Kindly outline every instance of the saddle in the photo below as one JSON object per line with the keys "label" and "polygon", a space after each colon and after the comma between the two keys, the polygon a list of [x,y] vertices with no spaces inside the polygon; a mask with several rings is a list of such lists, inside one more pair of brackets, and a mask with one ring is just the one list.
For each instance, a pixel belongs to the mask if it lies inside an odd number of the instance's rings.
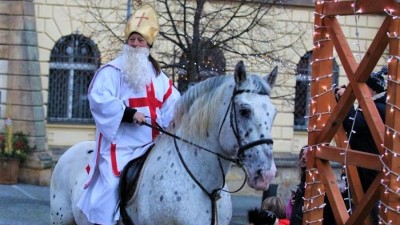
{"label": "saddle", "polygon": [[128,225],[133,225],[133,223],[126,211],[126,207],[129,200],[131,199],[135,192],[138,184],[138,180],[143,166],[150,152],[154,145],[153,144],[143,156],[139,157],[128,162],[122,171],[120,177],[119,185],[118,189],[119,195],[119,208],[121,217],[123,224]]}

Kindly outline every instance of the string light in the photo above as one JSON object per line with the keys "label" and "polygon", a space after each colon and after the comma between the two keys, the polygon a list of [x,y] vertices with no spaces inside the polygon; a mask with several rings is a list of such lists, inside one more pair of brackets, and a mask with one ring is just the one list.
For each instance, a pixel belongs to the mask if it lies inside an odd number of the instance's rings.
{"label": "string light", "polygon": [[[396,199],[400,197],[400,175],[398,171],[391,170],[386,161],[394,161],[391,159],[399,157],[400,153],[382,144],[384,152],[379,158],[382,164],[382,169],[386,177],[390,176],[391,179],[386,178],[381,180],[381,184],[384,189],[384,193],[388,195],[394,195]],[[331,107],[329,103],[326,110],[317,108],[317,104],[320,108],[320,98],[335,89],[333,85],[330,89],[319,84],[315,95],[310,98],[310,115],[304,118],[313,118],[318,122],[322,117],[331,113]],[[331,41],[328,35],[323,33],[326,28],[322,23],[314,25],[314,36],[313,49],[321,48],[323,42],[327,42]],[[348,135],[348,139],[344,142],[347,148],[339,154],[345,157],[343,168],[345,172],[344,180],[348,178],[347,161],[347,153],[350,148],[349,142],[355,133],[354,126],[355,122],[354,118],[357,117],[357,112],[362,110],[356,110],[356,115],[352,118],[353,122],[351,130]],[[358,53],[353,54],[358,56],[361,62],[361,52],[359,33],[358,17],[364,10],[356,4],[356,0],[352,5],[356,24],[356,30],[357,42],[353,44],[358,46]],[[315,168],[307,170],[308,179],[306,185],[321,185],[321,181],[317,178],[318,174],[318,170]],[[304,198],[307,207],[302,210],[306,212],[323,208],[323,205],[310,207],[310,203],[316,198],[320,197],[326,193],[320,193],[308,198]],[[400,132],[385,124],[386,137],[385,141],[390,138],[394,139],[400,137]],[[399,113],[400,107],[392,101],[388,92],[387,101],[388,113]],[[386,213],[390,211],[400,214],[400,205],[394,206],[389,206],[380,201],[379,207],[384,209],[383,212]],[[321,124],[312,124],[307,128],[308,132],[319,132],[323,130],[320,128]],[[387,7],[384,11],[388,15],[394,20],[400,19],[400,17],[393,14],[395,10]],[[388,55],[387,63],[399,63],[400,56],[396,55]],[[388,38],[395,41],[400,40],[399,32],[387,32]],[[400,84],[399,78],[393,79],[392,75],[388,75],[387,82],[392,85],[396,85]],[[327,75],[322,75],[316,78],[310,79],[310,84],[313,82],[319,82],[323,79],[327,78],[331,78],[332,74]],[[312,61],[309,65],[334,59],[334,57],[318,58]],[[350,189],[347,184],[346,188],[349,197],[344,200],[349,202],[350,209],[348,211],[351,215],[351,196]],[[393,220],[385,221],[379,215],[380,224],[392,224]],[[322,20],[326,16],[318,12],[314,12],[314,16]],[[324,219],[312,221],[306,221],[306,224],[319,223]],[[323,1],[316,1],[317,6],[325,3]],[[318,40],[314,40],[321,36],[325,36]],[[316,148],[312,145],[311,150]],[[392,183],[385,183],[385,179],[387,181]]]}
{"label": "string light", "polygon": [[310,224],[322,222],[323,220],[323,218],[318,220],[312,221],[310,221],[306,220],[306,224]]}
{"label": "string light", "polygon": [[323,75],[316,78],[310,78],[309,80],[310,82],[314,81],[318,82],[320,80],[325,78],[329,78],[333,77],[333,74],[329,74],[327,75]]}
{"label": "string light", "polygon": [[400,19],[400,17],[398,16],[393,15],[394,10],[392,9],[384,9],[384,12],[388,15],[392,17],[392,19]]}
{"label": "string light", "polygon": [[307,198],[303,197],[303,200],[306,201],[310,201],[311,203],[315,200],[314,199],[322,196],[325,197],[325,192],[321,192],[319,189],[319,194],[313,196],[309,198]]}
{"label": "string light", "polygon": [[[326,203],[322,203],[321,205],[315,207],[309,208],[303,208],[303,212],[307,212],[314,211],[319,209],[323,209],[326,205]],[[324,219],[319,220],[321,221]],[[309,205],[305,206],[308,207],[308,206]]]}
{"label": "string light", "polygon": [[311,66],[314,62],[315,63],[323,61],[332,60],[335,58],[333,57],[327,57],[329,58],[316,59],[311,62],[310,63]]}
{"label": "string light", "polygon": [[[383,178],[381,181],[381,185],[383,186],[385,195],[395,195],[398,199],[400,196],[400,187],[399,189],[400,174],[392,170],[386,163],[386,157],[388,160],[399,157],[399,153],[382,144],[384,152],[379,158],[383,166],[384,177],[395,177],[395,179],[385,179],[392,182],[389,186]],[[383,211],[385,214],[389,210],[398,214],[400,214],[400,205],[398,205],[394,208],[385,204],[382,200],[379,200],[379,208],[385,207]],[[387,139],[392,138],[393,140],[399,136],[399,132],[393,128],[385,124],[385,128]],[[388,92],[386,104],[390,108],[389,113],[394,113],[400,111],[400,107],[399,107],[391,101],[391,97]],[[387,63],[399,63],[400,59],[399,55],[388,55]],[[398,32],[387,32],[387,36],[391,39],[396,41],[400,39]],[[400,84],[400,81],[393,79],[392,75],[388,74],[387,80],[388,84],[392,84],[396,85]],[[394,10],[390,9],[385,9],[385,12],[394,19],[400,19],[399,17],[392,14]],[[379,215],[379,224],[392,224],[392,221],[386,221]]]}
{"label": "string light", "polygon": [[388,222],[384,221],[384,219],[379,215],[378,214],[379,221],[380,219],[379,224],[391,225],[392,224],[392,220],[391,220]]}

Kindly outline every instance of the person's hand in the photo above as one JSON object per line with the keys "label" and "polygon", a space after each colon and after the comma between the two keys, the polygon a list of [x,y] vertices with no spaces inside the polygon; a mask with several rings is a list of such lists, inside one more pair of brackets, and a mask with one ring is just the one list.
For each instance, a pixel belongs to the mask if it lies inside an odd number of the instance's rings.
{"label": "person's hand", "polygon": [[346,189],[347,191],[347,186],[346,181],[343,180],[339,180],[337,181],[339,189],[341,193],[345,193]]}
{"label": "person's hand", "polygon": [[347,86],[343,85],[342,86],[335,89],[335,97],[337,101],[339,100],[344,93],[346,88],[346,87]]}
{"label": "person's hand", "polygon": [[294,205],[295,201],[295,195],[296,191],[295,190],[291,190],[291,195],[290,202],[292,206]]}
{"label": "person's hand", "polygon": [[143,124],[141,123],[145,122],[145,115],[142,113],[137,111],[134,115],[133,118],[134,122],[139,124]]}
{"label": "person's hand", "polygon": [[336,94],[339,99],[340,99],[340,97],[344,94],[345,90],[345,88],[339,88],[339,89]]}

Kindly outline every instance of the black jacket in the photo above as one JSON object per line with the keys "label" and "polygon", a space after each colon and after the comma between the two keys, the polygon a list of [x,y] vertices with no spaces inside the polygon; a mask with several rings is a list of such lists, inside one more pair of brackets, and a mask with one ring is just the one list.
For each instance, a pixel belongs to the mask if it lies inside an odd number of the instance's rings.
{"label": "black jacket", "polygon": [[[357,150],[369,153],[380,154],[376,146],[362,111],[358,108],[356,111],[353,107],[348,113],[343,122],[343,126],[349,138],[350,133],[351,135],[349,142],[350,146],[353,150]],[[366,191],[377,175],[377,171],[360,168],[358,170],[360,179],[363,187],[363,190]],[[380,94],[381,96],[374,100],[374,102],[381,117],[384,123],[385,122],[386,102],[387,95],[386,92]],[[353,122],[351,118],[355,118],[353,130],[356,132],[351,133]]]}
{"label": "black jacket", "polygon": [[[353,120],[350,118],[355,118],[354,126],[353,129],[356,133],[351,133],[350,145],[353,150],[360,150],[365,152],[377,154],[379,153],[373,139],[362,111],[359,107],[356,111],[353,107],[348,113],[343,122],[343,127],[349,137],[353,124]],[[381,97],[374,100],[374,102],[383,121],[385,123],[386,100],[387,95],[385,91]]]}

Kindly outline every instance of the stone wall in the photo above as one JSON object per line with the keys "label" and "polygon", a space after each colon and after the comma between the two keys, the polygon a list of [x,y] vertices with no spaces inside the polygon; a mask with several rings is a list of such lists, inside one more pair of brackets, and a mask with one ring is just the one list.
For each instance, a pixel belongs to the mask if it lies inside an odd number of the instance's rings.
{"label": "stone wall", "polygon": [[[52,166],[52,160],[47,151],[45,123],[42,94],[41,76],[39,64],[38,39],[36,31],[36,20],[33,1],[0,1],[0,96],[1,118],[10,118],[12,121],[13,132],[22,132],[28,135],[32,150],[21,166],[19,181],[39,184],[45,184]],[[1,126],[1,133],[4,133],[4,126]]]}

